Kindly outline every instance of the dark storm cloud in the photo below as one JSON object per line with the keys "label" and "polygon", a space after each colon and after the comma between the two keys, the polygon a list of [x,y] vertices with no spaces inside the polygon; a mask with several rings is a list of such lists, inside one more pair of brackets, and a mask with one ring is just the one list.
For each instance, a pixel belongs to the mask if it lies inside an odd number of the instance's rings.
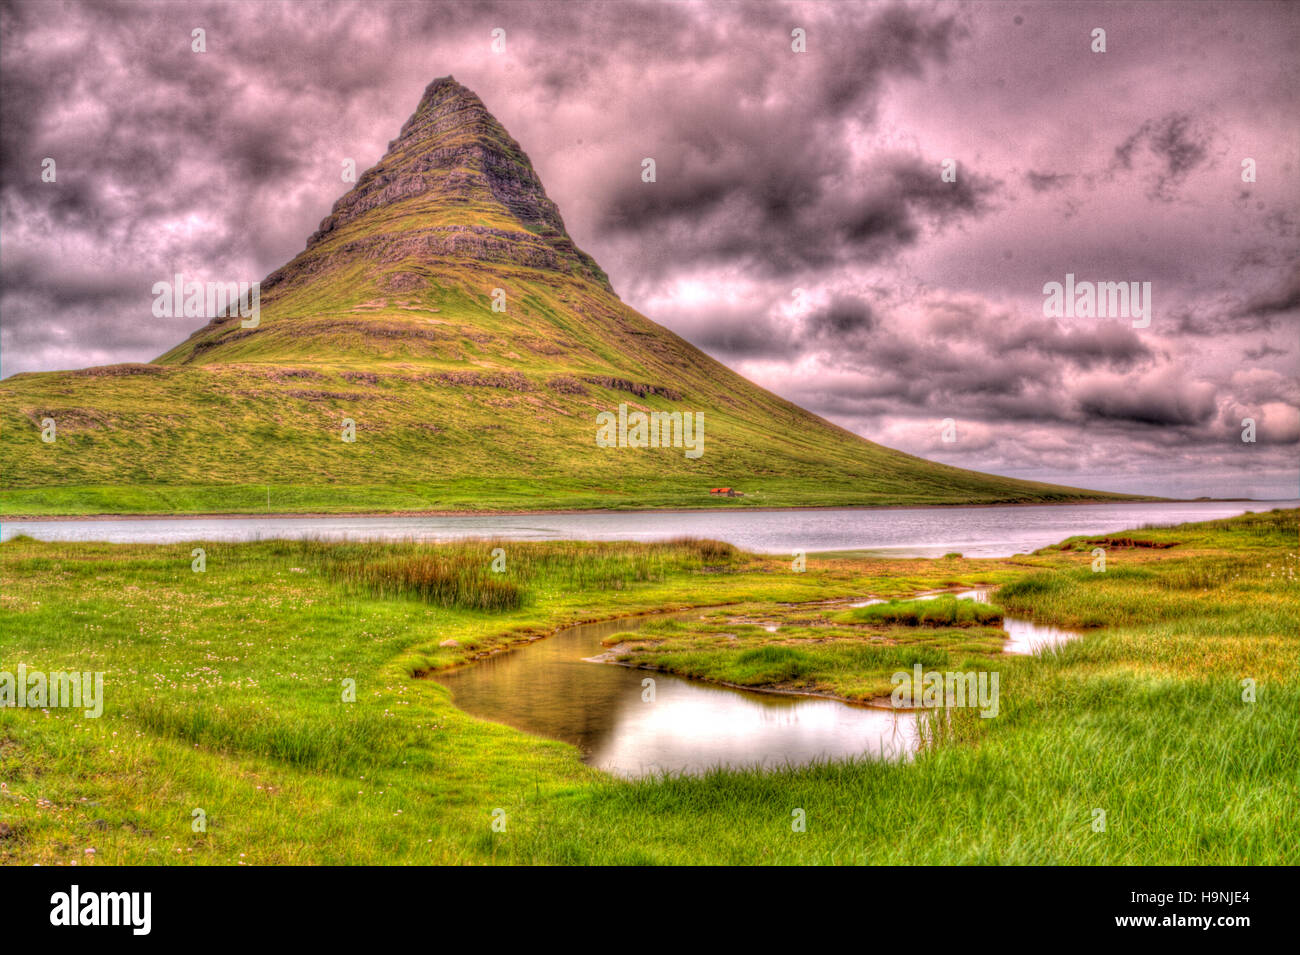
{"label": "dark storm cloud", "polygon": [[[876,327],[868,341],[853,343],[844,338],[825,355],[829,372],[784,383],[790,397],[921,453],[985,467],[1023,468],[1027,455],[1064,470],[1088,465],[1090,457],[1078,447],[1105,447],[1116,462],[1155,453],[1173,461],[1195,447],[1199,456],[1218,454],[1239,436],[1241,418],[1256,417],[1269,449],[1257,458],[1285,468],[1282,449],[1296,443],[1300,385],[1284,374],[1261,368],[1198,375],[1181,368],[1128,327],[1112,321],[1078,326],[991,310],[970,298],[927,301],[926,314],[901,323],[887,313],[872,312]],[[960,447],[939,444],[933,423],[942,416],[962,421]],[[1050,446],[1068,436],[1076,443],[1072,455]],[[1027,447],[1022,439],[1026,429],[1037,435],[1039,450]],[[1222,458],[1223,468],[1243,466],[1245,459]]]}
{"label": "dark storm cloud", "polygon": [[834,352],[860,347],[870,340],[870,333],[878,325],[870,304],[860,298],[850,295],[837,295],[826,305],[815,309],[801,319],[767,312],[763,303],[752,302],[722,306],[712,305],[697,311],[679,310],[671,316],[677,331],[698,347],[729,360],[789,357],[819,350]]}
{"label": "dark storm cloud", "polygon": [[1211,133],[1187,113],[1170,113],[1158,119],[1146,122],[1115,149],[1115,162],[1125,170],[1133,170],[1136,156],[1143,145],[1155,162],[1155,169],[1149,173],[1149,198],[1171,201],[1175,191],[1195,168],[1206,160],[1212,139]]}
{"label": "dark storm cloud", "polygon": [[701,349],[727,360],[790,356],[799,353],[798,330],[794,323],[766,314],[756,303],[733,305],[711,305],[698,310],[678,309],[671,315],[677,332]]}
{"label": "dark storm cloud", "polygon": [[1288,350],[1273,347],[1267,343],[1265,343],[1256,348],[1249,348],[1243,351],[1243,357],[1252,360],[1258,360],[1272,356],[1280,356],[1288,354]]}
{"label": "dark storm cloud", "polygon": [[[881,154],[864,167],[853,159],[853,125],[873,118],[882,82],[894,77],[921,75],[929,64],[943,64],[962,32],[953,17],[918,8],[886,8],[851,32],[809,26],[809,40],[820,52],[797,62],[802,83],[791,84],[784,68],[775,70],[771,53],[744,59],[734,72],[732,89],[696,90],[706,98],[673,104],[674,114],[645,146],[644,155],[656,161],[655,183],[624,175],[609,181],[602,195],[600,229],[606,235],[661,235],[663,249],[673,251],[652,260],[658,270],[721,262],[740,264],[763,274],[787,274],[810,267],[824,267],[849,258],[874,259],[916,241],[923,217],[940,224],[981,211],[996,185],[990,177],[964,171],[957,182],[942,182],[939,159],[910,154]],[[735,103],[738,90],[762,91],[762,101]]]}
{"label": "dark storm cloud", "polygon": [[1276,286],[1254,297],[1242,306],[1239,313],[1243,317],[1257,320],[1264,328],[1272,327],[1273,319],[1290,314],[1292,318],[1298,317],[1293,313],[1300,312],[1300,262],[1292,266],[1289,274]]}
{"label": "dark storm cloud", "polygon": [[870,305],[861,299],[849,296],[835,296],[828,306],[813,313],[806,325],[809,338],[828,340],[838,346],[844,339],[861,337],[878,325]]}
{"label": "dark storm cloud", "polygon": [[1001,341],[1007,349],[1024,348],[1061,359],[1082,369],[1103,366],[1120,369],[1128,369],[1140,363],[1152,360],[1154,356],[1150,348],[1133,329],[1114,322],[1104,321],[1091,328],[1083,327],[1063,328],[1046,320],[1034,321],[1009,332]]}
{"label": "dark storm cloud", "polygon": [[826,170],[819,178],[809,178],[807,167],[790,161],[789,154],[772,156],[772,165],[762,165],[762,157],[745,158],[742,149],[733,149],[736,159],[729,165],[670,160],[659,164],[656,183],[637,183],[610,197],[603,227],[607,232],[662,236],[661,247],[672,254],[655,258],[655,266],[662,270],[721,263],[742,265],[756,274],[779,276],[850,261],[865,262],[880,259],[916,242],[926,221],[939,228],[985,209],[997,186],[990,178],[968,172],[955,183],[941,182],[939,161],[893,155],[860,172]]}
{"label": "dark storm cloud", "polygon": [[[1217,303],[1208,306],[1194,303],[1182,309],[1174,316],[1175,330],[1182,335],[1209,337],[1221,335],[1226,332],[1245,333],[1292,329],[1300,325],[1300,265],[1292,264],[1283,274],[1267,267],[1259,270],[1265,277],[1260,288],[1243,301],[1227,306]],[[1270,350],[1259,352],[1257,357],[1287,353]]]}
{"label": "dark storm cloud", "polygon": [[1087,325],[1065,325],[1055,320],[993,311],[964,302],[951,301],[933,304],[928,327],[937,334],[957,340],[976,341],[982,349],[994,355],[1009,355],[1018,352],[1029,352],[1084,369],[1101,366],[1125,370],[1155,357],[1149,345],[1131,328],[1114,321],[1103,320]]}
{"label": "dark storm cloud", "polygon": [[4,290],[7,295],[35,297],[56,310],[67,306],[100,305],[105,306],[132,300],[148,289],[153,277],[143,274],[131,274],[116,270],[109,271],[96,268],[91,264],[81,261],[52,264],[19,254],[7,259],[4,274]]}
{"label": "dark storm cloud", "polygon": [[1029,169],[1024,176],[1026,181],[1035,192],[1045,192],[1063,189],[1073,181],[1074,176],[1068,174],[1040,173]]}
{"label": "dark storm cloud", "polygon": [[1209,421],[1215,413],[1214,389],[1206,384],[1185,380],[1173,373],[1137,382],[1119,380],[1095,383],[1081,389],[1078,397],[1079,408],[1085,415],[1146,425],[1198,425]]}
{"label": "dark storm cloud", "polygon": [[937,408],[958,409],[968,418],[987,421],[1027,420],[1077,422],[1091,415],[1110,417],[1074,395],[1075,383],[1086,372],[1129,373],[1152,367],[1159,358],[1131,329],[1109,321],[1089,327],[1067,327],[1056,321],[996,312],[968,299],[927,300],[925,315],[901,322],[891,313],[879,314],[859,299],[840,298],[808,317],[804,335],[796,340],[804,349],[819,352],[824,363],[838,372],[810,387],[819,408],[845,413],[883,413],[888,406],[920,410]]}

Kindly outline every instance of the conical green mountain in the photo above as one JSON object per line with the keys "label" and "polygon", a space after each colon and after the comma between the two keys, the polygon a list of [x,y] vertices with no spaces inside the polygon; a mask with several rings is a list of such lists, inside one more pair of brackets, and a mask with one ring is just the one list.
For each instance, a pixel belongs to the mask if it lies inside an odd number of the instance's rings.
{"label": "conical green mountain", "polygon": [[[0,384],[0,446],[4,461],[4,513],[335,511],[510,508],[962,503],[1099,499],[1114,495],[1025,482],[943,466],[873,444],[756,386],[621,302],[594,260],[575,246],[524,152],[472,92],[448,77],[434,81],[384,157],[339,200],[301,254],[262,281],[259,324],[247,329],[239,316],[216,318],[153,363],[13,376]],[[622,404],[630,411],[703,413],[703,454],[689,458],[682,447],[598,447],[597,416]],[[737,488],[744,498],[710,496],[718,485]],[[54,441],[41,440],[44,419],[55,421]]]}

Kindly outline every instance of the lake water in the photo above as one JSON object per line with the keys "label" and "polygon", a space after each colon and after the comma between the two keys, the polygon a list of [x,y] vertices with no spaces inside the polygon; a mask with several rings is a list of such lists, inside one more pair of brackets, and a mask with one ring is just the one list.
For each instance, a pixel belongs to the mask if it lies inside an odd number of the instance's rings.
{"label": "lake water", "polygon": [[935,557],[953,551],[972,557],[996,557],[1029,552],[1073,535],[1111,533],[1151,523],[1174,523],[1215,519],[1251,511],[1300,506],[1300,501],[1267,502],[1115,503],[1088,505],[863,509],[821,509],[622,512],[568,512],[524,515],[260,517],[172,518],[3,522],[0,541],[22,533],[41,540],[84,540],[122,542],[241,541],[276,538],[456,540],[475,536],[534,541],[563,539],[651,541],[686,535],[724,540],[746,550],[769,553],[838,550],[865,550],[893,556]]}

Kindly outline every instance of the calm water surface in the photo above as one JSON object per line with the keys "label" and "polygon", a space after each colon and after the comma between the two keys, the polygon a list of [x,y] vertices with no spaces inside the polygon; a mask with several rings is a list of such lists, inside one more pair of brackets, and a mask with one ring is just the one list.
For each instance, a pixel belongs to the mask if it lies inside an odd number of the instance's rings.
{"label": "calm water surface", "polygon": [[936,556],[955,551],[971,557],[996,557],[1033,551],[1073,535],[1111,533],[1149,523],[1173,523],[1213,519],[1279,507],[1298,507],[1300,501],[1225,503],[1125,503],[1090,505],[871,509],[729,510],[690,512],[586,512],[533,515],[497,515],[430,517],[260,517],[137,519],[5,522],[0,528],[0,541],[21,533],[43,540],[84,540],[122,542],[241,541],[276,538],[457,540],[469,537],[494,537],[517,540],[657,540],[686,535],[722,539],[746,550],[770,553],[835,550],[866,550],[897,556]]}
{"label": "calm water surface", "polygon": [[[589,659],[606,651],[601,639],[615,633],[638,629],[649,620],[670,617],[686,619],[699,611],[614,620],[566,628],[550,638],[432,677],[452,690],[453,703],[470,714],[578,746],[587,764],[627,778],[663,772],[698,774],[717,766],[731,767],[803,765],[818,759],[899,758],[914,752],[920,742],[916,717],[910,712],[849,705],[836,700],[758,693],[713,686],[664,673],[598,663]],[[1008,617],[1005,652],[1028,655],[1076,638],[1080,635]],[[989,590],[971,590],[957,597],[987,601]],[[646,679],[654,680],[654,701],[644,699]]]}
{"label": "calm water surface", "polygon": [[[1081,637],[1080,633],[1036,623],[1027,619],[1004,615],[1002,625],[1008,636],[1003,652],[1021,655],[1031,655],[1044,650],[1049,650]],[[972,599],[987,603],[990,599],[990,589],[976,589],[957,594],[959,599]]]}
{"label": "calm water surface", "polygon": [[[619,776],[634,777],[667,771],[698,774],[716,766],[773,768],[804,764],[819,758],[841,759],[864,756],[896,758],[913,752],[918,744],[916,720],[911,713],[845,704],[835,700],[748,692],[706,685],[668,674],[587,661],[606,649],[600,640],[614,633],[637,629],[656,615],[569,627],[544,640],[432,677],[451,690],[454,704],[471,714],[578,746],[587,764]],[[643,701],[643,680],[654,679],[654,702]]]}

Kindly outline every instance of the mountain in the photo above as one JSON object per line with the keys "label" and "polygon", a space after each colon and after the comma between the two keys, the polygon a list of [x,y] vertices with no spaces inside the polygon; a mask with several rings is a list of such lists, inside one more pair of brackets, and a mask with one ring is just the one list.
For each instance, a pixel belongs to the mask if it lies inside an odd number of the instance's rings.
{"label": "mountain", "polygon": [[[574,244],[523,150],[471,91],[447,76],[432,83],[384,157],[341,198],[299,255],[261,282],[259,324],[249,328],[238,313],[216,318],[153,362],[16,375],[0,383],[0,435],[5,513],[233,512],[607,507],[1036,502],[1111,498],[1115,495],[1026,482],[944,466],[871,443],[758,387],[621,302],[597,263]],[[598,447],[597,415],[621,413],[636,422],[635,412],[703,414],[702,454],[686,454],[686,447]],[[42,421],[55,421],[55,441],[41,441]],[[720,485],[741,490],[743,499],[709,494]],[[356,440],[343,440],[348,419]]]}

